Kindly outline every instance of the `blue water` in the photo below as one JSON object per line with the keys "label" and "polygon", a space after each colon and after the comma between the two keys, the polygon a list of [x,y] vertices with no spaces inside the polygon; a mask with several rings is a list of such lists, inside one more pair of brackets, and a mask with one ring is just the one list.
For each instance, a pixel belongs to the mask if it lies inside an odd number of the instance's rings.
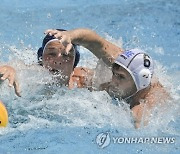
{"label": "blue water", "polygon": [[[82,0],[40,0],[36,1],[16,0],[1,0],[0,11],[0,62],[4,64],[8,63],[16,68],[22,91],[22,97],[18,98],[14,95],[14,91],[7,86],[6,82],[1,85],[0,90],[0,98],[7,107],[9,114],[9,123],[8,127],[0,129],[0,153],[82,153],[152,153],[180,153],[180,119],[179,121],[180,84],[179,80],[180,76],[180,0],[174,0],[169,1],[161,0],[98,0],[94,1]],[[43,32],[48,28],[60,28],[71,29],[81,27],[91,28],[110,41],[119,45],[126,49],[137,47],[145,50],[155,59],[156,65],[156,74],[172,96],[174,101],[168,102],[161,110],[157,108],[150,122],[149,126],[138,130],[134,129],[129,109],[126,105],[115,105],[109,96],[106,92],[90,92],[86,89],[77,89],[70,91],[65,87],[58,87],[52,84],[52,77],[47,70],[37,66],[36,51],[41,45],[44,36]],[[113,144],[112,140],[110,145],[102,149],[96,144],[96,136],[103,132],[109,132],[111,136],[132,137],[175,137],[175,143],[167,144]],[[85,49],[80,48],[82,58],[79,65],[95,68],[97,59]]]}

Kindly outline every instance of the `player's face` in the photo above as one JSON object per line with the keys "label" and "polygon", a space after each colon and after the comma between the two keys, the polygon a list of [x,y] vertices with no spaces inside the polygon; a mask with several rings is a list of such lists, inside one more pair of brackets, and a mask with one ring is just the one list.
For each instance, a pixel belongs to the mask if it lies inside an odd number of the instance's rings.
{"label": "player's face", "polygon": [[112,70],[113,74],[112,79],[110,83],[109,90],[108,90],[111,96],[125,98],[135,93],[136,91],[137,90],[134,82],[133,79],[127,70],[126,70],[122,67],[116,64],[114,64]]}
{"label": "player's face", "polygon": [[45,51],[44,51],[42,59],[43,65],[45,68],[49,69],[50,72],[57,74],[61,74],[61,77],[64,79],[69,79],[70,76],[73,70],[74,60],[75,57],[74,52],[74,48],[67,56],[65,53],[65,47],[58,41],[52,41],[54,42],[50,42],[46,47]]}

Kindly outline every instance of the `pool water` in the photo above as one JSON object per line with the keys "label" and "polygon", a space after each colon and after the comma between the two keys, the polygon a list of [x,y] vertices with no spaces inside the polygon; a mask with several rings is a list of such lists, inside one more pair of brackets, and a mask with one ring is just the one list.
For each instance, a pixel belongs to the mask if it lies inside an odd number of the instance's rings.
{"label": "pool water", "polygon": [[[8,87],[5,81],[0,87],[0,99],[4,102],[9,114],[9,122],[8,127],[0,129],[0,153],[75,153],[79,154],[84,153],[110,153],[180,153],[180,122],[179,118],[180,98],[180,65],[179,61],[180,55],[180,0],[174,0],[167,1],[163,0],[138,0],[134,1],[126,0],[98,0],[94,1],[82,0],[40,0],[36,1],[16,0],[9,1],[1,0],[0,12],[0,64],[10,64],[16,68],[22,91],[22,96],[20,99],[14,95],[14,90]],[[126,49],[135,48],[141,48],[150,54],[155,59],[155,73],[159,78],[160,82],[166,87],[173,98],[173,101],[167,101],[167,105],[161,109],[156,108],[148,126],[137,130],[134,128],[130,111],[127,105],[120,101],[117,106],[107,93],[103,91],[100,92],[96,91],[91,92],[86,89],[75,89],[70,91],[65,87],[60,87],[54,84],[51,76],[47,70],[38,66],[36,52],[41,45],[45,30],[49,28],[56,28],[73,29],[78,27],[94,29],[98,34],[112,42]],[[172,143],[114,143],[112,137],[138,137],[136,138],[168,137],[176,140]],[[86,66],[91,68],[95,68],[98,61],[97,58],[84,48],[80,47],[81,59],[79,66]],[[104,138],[100,135],[100,139],[105,139],[103,147],[97,140],[100,133],[110,133]]]}

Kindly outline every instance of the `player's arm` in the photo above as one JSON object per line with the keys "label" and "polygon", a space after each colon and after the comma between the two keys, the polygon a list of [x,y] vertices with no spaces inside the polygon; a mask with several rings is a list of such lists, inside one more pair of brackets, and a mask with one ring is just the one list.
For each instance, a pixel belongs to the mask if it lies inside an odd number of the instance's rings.
{"label": "player's arm", "polygon": [[69,48],[68,46],[70,43],[80,45],[86,48],[92,52],[96,57],[103,60],[106,64],[110,66],[114,61],[114,60],[118,55],[118,54],[122,53],[122,49],[119,47],[106,40],[100,36],[95,32],[89,29],[76,29],[68,31],[64,31],[62,32],[55,30],[51,30],[51,29],[44,32],[47,34],[53,35],[60,40],[63,44]]}

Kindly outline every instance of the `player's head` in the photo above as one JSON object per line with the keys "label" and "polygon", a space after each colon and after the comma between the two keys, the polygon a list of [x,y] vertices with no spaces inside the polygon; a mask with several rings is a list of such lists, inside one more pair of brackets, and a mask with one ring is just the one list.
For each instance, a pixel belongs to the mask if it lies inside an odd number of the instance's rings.
{"label": "player's head", "polygon": [[39,64],[43,65],[44,67],[49,69],[51,72],[56,73],[60,72],[63,75],[61,76],[66,76],[66,78],[69,78],[73,70],[77,65],[79,61],[80,57],[80,55],[78,51],[76,46],[74,44],[68,55],[65,54],[65,48],[61,42],[53,36],[50,36],[48,33],[43,40],[42,46],[38,51],[38,56]]}
{"label": "player's head", "polygon": [[141,90],[144,89],[150,85],[154,67],[153,64],[151,57],[141,50],[137,49],[133,49],[124,52],[116,58],[116,59],[113,65],[112,71],[113,73],[112,80],[110,88],[110,93],[113,93],[113,95],[123,97],[121,98],[126,98],[131,96]]}

